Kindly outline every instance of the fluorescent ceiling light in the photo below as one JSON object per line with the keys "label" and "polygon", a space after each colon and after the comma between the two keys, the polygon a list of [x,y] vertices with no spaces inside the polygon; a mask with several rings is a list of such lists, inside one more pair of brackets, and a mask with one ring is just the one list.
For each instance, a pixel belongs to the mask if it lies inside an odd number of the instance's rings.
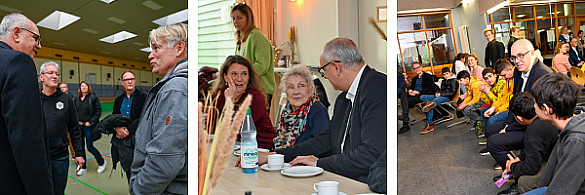
{"label": "fluorescent ceiling light", "polygon": [[53,42],[54,45],[66,46],[66,44],[58,42]]}
{"label": "fluorescent ceiling light", "polygon": [[493,7],[488,10],[487,13],[490,14],[509,4],[508,0],[506,0]]}
{"label": "fluorescent ceiling light", "polygon": [[543,16],[537,16],[537,18],[543,18]]}
{"label": "fluorescent ceiling light", "polygon": [[134,42],[133,44],[139,46],[143,46],[146,44],[138,42]]}
{"label": "fluorescent ceiling light", "polygon": [[143,48],[139,50],[141,51],[150,53],[152,51],[151,47],[146,47],[148,48]]}
{"label": "fluorescent ceiling light", "polygon": [[116,0],[101,0],[101,1],[109,4],[115,1]]}
{"label": "fluorescent ceiling light", "polygon": [[398,14],[415,13],[422,12],[426,12],[441,11],[448,10],[450,9],[440,8],[435,8],[433,9],[427,9],[413,10],[401,11],[397,12]]}
{"label": "fluorescent ceiling light", "polygon": [[36,24],[39,26],[55,30],[59,30],[80,19],[80,17],[67,13],[59,11],[55,11],[49,15]]}
{"label": "fluorescent ceiling light", "polygon": [[151,0],[148,0],[142,3],[142,4],[147,7],[155,11],[156,11],[163,8],[161,5]]}
{"label": "fluorescent ceiling light", "polygon": [[516,16],[520,18],[527,16],[524,14],[521,14],[519,15]]}
{"label": "fluorescent ceiling light", "polygon": [[99,40],[101,41],[109,43],[115,43],[129,39],[137,36],[138,35],[125,31],[121,31],[117,33],[101,39]]}
{"label": "fluorescent ceiling light", "polygon": [[161,26],[178,23],[183,22],[188,20],[188,9],[186,9],[169,15],[158,19],[153,21],[153,23],[155,23]]}
{"label": "fluorescent ceiling light", "polygon": [[126,21],[116,17],[112,16],[108,18],[106,19],[108,20],[119,24],[123,24],[127,22]]}
{"label": "fluorescent ceiling light", "polygon": [[92,29],[86,28],[85,28],[83,29],[82,30],[82,31],[94,34],[96,34],[100,32]]}
{"label": "fluorescent ceiling light", "polygon": [[22,13],[23,11],[8,7],[0,5],[0,10],[10,13]]}

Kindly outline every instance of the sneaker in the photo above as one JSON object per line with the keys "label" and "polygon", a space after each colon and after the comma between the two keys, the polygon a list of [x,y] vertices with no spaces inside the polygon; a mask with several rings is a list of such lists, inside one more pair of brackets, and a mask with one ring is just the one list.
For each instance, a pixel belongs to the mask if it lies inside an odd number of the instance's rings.
{"label": "sneaker", "polygon": [[103,173],[105,171],[107,162],[105,160],[104,163],[105,164],[98,166],[97,173]]}
{"label": "sneaker", "polygon": [[436,105],[436,103],[431,101],[429,102],[431,103],[427,102],[427,103],[422,109],[421,108],[422,112],[428,112],[433,109]]}
{"label": "sneaker", "polygon": [[480,140],[479,145],[486,145],[487,143],[487,138],[484,137],[484,138]]}
{"label": "sneaker", "polygon": [[493,165],[494,170],[502,170],[502,167],[497,163],[495,165],[494,163],[494,167]]}
{"label": "sneaker", "polygon": [[479,139],[485,138],[485,134],[481,134],[479,135],[478,136]]}
{"label": "sneaker", "polygon": [[520,194],[517,186],[517,183],[515,183],[511,185],[508,189],[501,191],[496,194],[500,195],[515,195]]}
{"label": "sneaker", "polygon": [[490,154],[487,148],[484,149],[480,151],[479,150],[479,154],[483,156],[487,155],[491,155]]}
{"label": "sneaker", "polygon": [[408,114],[404,114],[402,115],[398,115],[398,120],[405,122],[409,122],[410,120]]}
{"label": "sneaker", "polygon": [[426,134],[431,132],[434,131],[434,126],[428,123],[427,123],[424,129],[420,131],[420,134]]}
{"label": "sneaker", "polygon": [[403,134],[409,131],[410,130],[410,126],[408,124],[404,123],[407,124],[402,127],[400,129],[398,132],[398,134]]}
{"label": "sneaker", "polygon": [[78,176],[80,176],[86,173],[87,173],[87,169],[80,169],[77,173]]}

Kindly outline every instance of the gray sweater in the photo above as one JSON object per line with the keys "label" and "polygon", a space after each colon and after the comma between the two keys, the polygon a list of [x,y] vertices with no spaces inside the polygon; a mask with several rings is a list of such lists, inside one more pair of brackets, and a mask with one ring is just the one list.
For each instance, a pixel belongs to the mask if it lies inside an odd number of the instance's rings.
{"label": "gray sweater", "polygon": [[136,131],[135,140],[134,158],[131,168],[132,174],[129,186],[131,194],[187,194],[187,156],[188,124],[187,120],[188,116],[188,59],[183,59],[177,63],[173,69],[159,82],[149,91],[145,105],[141,114],[139,125]]}
{"label": "gray sweater", "polygon": [[554,148],[542,175],[539,182],[539,186],[549,186],[545,194],[549,195],[568,194],[585,194],[585,130],[583,126],[585,123],[585,114],[579,114],[570,120],[563,131],[559,135],[559,139]]}

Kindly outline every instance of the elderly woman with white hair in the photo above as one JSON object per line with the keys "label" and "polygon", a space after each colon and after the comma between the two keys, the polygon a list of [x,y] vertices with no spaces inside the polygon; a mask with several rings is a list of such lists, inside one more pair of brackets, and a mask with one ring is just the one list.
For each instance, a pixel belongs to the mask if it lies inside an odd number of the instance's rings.
{"label": "elderly woman with white hair", "polygon": [[281,114],[279,119],[280,123],[279,128],[277,131],[277,136],[274,140],[275,148],[285,148],[308,140],[320,134],[327,124],[329,120],[327,109],[320,101],[318,96],[315,91],[315,88],[310,71],[305,67],[301,65],[297,65],[290,68],[283,76],[280,83],[280,90],[286,92],[287,103]]}

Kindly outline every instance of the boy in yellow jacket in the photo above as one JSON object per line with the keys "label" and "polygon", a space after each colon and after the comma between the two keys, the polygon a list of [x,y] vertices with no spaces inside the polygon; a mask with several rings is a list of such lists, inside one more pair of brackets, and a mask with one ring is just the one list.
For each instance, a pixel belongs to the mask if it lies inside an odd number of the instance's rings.
{"label": "boy in yellow jacket", "polygon": [[470,76],[469,72],[462,70],[457,75],[457,79],[460,85],[466,86],[467,97],[457,108],[458,111],[462,111],[469,120],[473,123],[476,130],[480,124],[482,119],[480,115],[480,109],[483,105],[484,101],[481,101],[481,97],[482,93],[479,89],[480,86],[484,84],[478,78],[474,76]]}

